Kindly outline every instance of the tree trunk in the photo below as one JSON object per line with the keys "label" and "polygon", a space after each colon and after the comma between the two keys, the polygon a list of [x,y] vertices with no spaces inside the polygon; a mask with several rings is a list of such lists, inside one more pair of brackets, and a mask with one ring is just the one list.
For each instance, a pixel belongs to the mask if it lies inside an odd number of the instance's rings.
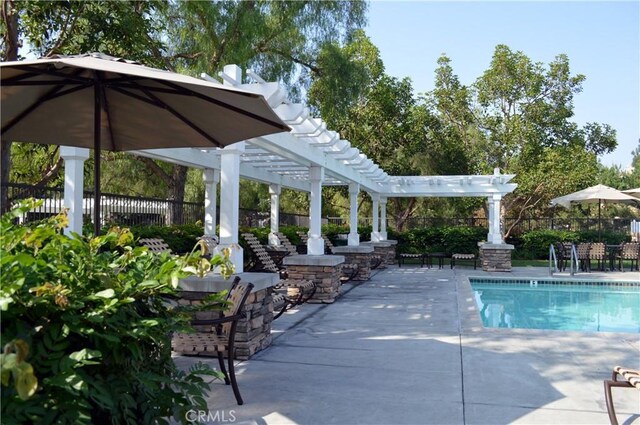
{"label": "tree trunk", "polygon": [[[3,35],[5,49],[2,53],[2,61],[14,61],[18,59],[18,49],[20,45],[18,34],[18,14],[14,0],[2,0],[0,8],[0,13],[7,29]],[[9,182],[11,162],[11,147],[12,141],[3,139],[0,143],[0,213],[4,213],[9,210],[8,193],[8,189],[6,186]]]}
{"label": "tree trunk", "polygon": [[170,201],[169,218],[169,224],[183,224],[183,214],[184,216],[183,206],[187,173],[188,168],[180,165],[175,165],[173,168],[173,172],[171,182],[169,186],[169,197]]}
{"label": "tree trunk", "polygon": [[401,204],[402,198],[392,198],[395,207],[394,215],[396,223],[396,230],[399,232],[403,232],[406,222],[411,215],[416,202],[416,198],[409,198],[409,202],[407,206],[403,208]]}

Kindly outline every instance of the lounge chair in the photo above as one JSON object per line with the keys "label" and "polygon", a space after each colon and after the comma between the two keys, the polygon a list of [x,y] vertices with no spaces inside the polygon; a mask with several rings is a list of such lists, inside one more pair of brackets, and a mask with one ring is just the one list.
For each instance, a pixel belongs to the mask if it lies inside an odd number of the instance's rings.
{"label": "lounge chair", "polygon": [[617,257],[620,271],[624,271],[624,261],[630,261],[631,265],[630,270],[633,271],[634,269],[634,261],[635,263],[635,270],[639,269],[638,263],[640,259],[640,243],[636,242],[627,242],[622,245],[620,252]]}
{"label": "lounge chair", "polygon": [[244,233],[241,235],[247,243],[249,248],[252,252],[253,257],[257,258],[261,265],[259,271],[278,273],[280,274],[281,279],[274,287],[275,292],[274,297],[274,321],[288,310],[309,301],[315,293],[316,289],[316,285],[310,280],[287,279],[286,269],[278,267],[254,235],[250,233]]}
{"label": "lounge chair", "polygon": [[590,260],[589,256],[590,248],[590,243],[579,243],[576,248],[577,258],[579,264],[580,270],[590,272]]}
{"label": "lounge chair", "polygon": [[163,239],[159,238],[141,238],[138,242],[139,244],[148,248],[150,252],[157,253],[163,253],[165,252],[172,253],[172,252],[169,246]]}
{"label": "lounge chair", "polygon": [[453,253],[450,262],[450,267],[452,270],[455,266],[457,261],[473,261],[474,269],[474,271],[477,267],[477,255],[472,253]]}
{"label": "lounge chair", "polygon": [[408,260],[420,260],[420,268],[424,267],[425,263],[425,259],[428,258],[425,254],[411,253],[399,253],[398,256],[398,266],[400,267]]}
{"label": "lounge chair", "polygon": [[293,245],[285,234],[281,232],[276,232],[275,234],[278,239],[279,240],[281,245],[289,254],[290,255],[297,255],[299,254],[296,246]]}
{"label": "lounge chair", "polygon": [[202,241],[205,245],[207,249],[207,254],[205,254],[206,259],[207,258],[211,258],[212,257],[215,250],[219,243],[219,239],[216,236],[212,235],[204,235],[197,238],[197,239]]}
{"label": "lounge chair", "polygon": [[[225,384],[231,384],[238,405],[242,405],[243,401],[237,384],[234,365],[235,343],[235,337],[238,321],[244,317],[242,309],[254,285],[250,283],[241,283],[240,278],[236,277],[226,299],[229,303],[228,308],[221,312],[219,319],[203,320],[192,319],[191,324],[198,332],[194,333],[176,333],[172,339],[172,349],[176,352],[186,355],[197,355],[203,353],[217,353],[220,369],[224,376]],[[228,372],[224,362],[224,356],[227,352],[228,366]]]}
{"label": "lounge chair", "polygon": [[596,260],[598,265],[596,270],[604,271],[607,257],[606,254],[606,247],[604,243],[600,242],[596,243],[591,243],[589,247],[588,261],[589,263],[589,272],[591,269],[591,261]]}
{"label": "lounge chair", "polygon": [[[629,369],[618,366],[616,366],[613,371],[611,380],[604,380],[604,389],[607,408],[610,421],[612,425],[618,425],[618,423],[613,404],[611,389],[612,387],[633,388],[640,390],[640,370]],[[620,381],[619,378],[623,378]]]}

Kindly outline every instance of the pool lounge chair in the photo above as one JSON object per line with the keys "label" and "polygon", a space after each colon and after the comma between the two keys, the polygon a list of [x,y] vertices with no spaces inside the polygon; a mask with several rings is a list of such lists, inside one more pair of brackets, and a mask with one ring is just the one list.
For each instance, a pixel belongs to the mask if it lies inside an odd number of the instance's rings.
{"label": "pool lounge chair", "polygon": [[610,421],[612,425],[618,425],[618,423],[613,404],[611,388],[613,387],[630,388],[634,388],[640,391],[640,370],[624,368],[620,366],[616,366],[613,371],[611,380],[604,380],[604,387],[607,409]]}
{"label": "pool lounge chair", "polygon": [[294,307],[305,303],[311,299],[316,291],[316,286],[314,282],[310,280],[296,279],[287,279],[286,269],[278,267],[263,247],[259,242],[256,236],[250,233],[242,233],[242,237],[247,243],[252,255],[262,265],[257,269],[251,271],[257,271],[279,273],[281,280],[274,287],[275,293],[273,294],[274,310],[274,320],[278,318],[287,311]]}
{"label": "pool lounge chair", "polygon": [[157,253],[157,254],[167,252],[171,254],[172,251],[167,243],[163,239],[159,238],[141,238],[138,242],[139,244],[148,248],[150,252]]}

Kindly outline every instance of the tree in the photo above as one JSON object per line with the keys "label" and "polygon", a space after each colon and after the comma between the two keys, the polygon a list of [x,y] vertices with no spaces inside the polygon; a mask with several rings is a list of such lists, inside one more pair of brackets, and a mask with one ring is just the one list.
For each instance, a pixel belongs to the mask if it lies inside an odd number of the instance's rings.
{"label": "tree", "polygon": [[[582,90],[583,75],[571,75],[567,55],[559,55],[546,67],[541,63],[532,62],[523,52],[514,52],[505,45],[497,45],[490,66],[470,87],[462,86],[452,71],[449,59],[445,55],[440,59],[436,80],[436,89],[430,94],[437,115],[451,131],[467,152],[471,170],[490,174],[495,166],[505,173],[516,174],[517,191],[505,197],[502,212],[522,218],[529,211],[546,211],[548,200],[560,193],[576,190],[586,183],[594,181],[598,155],[610,151],[616,147],[615,131],[607,124],[589,123],[580,129],[573,121],[573,97]],[[505,237],[511,232],[507,229]]]}
{"label": "tree", "polygon": [[[24,41],[33,54],[47,57],[59,54],[73,54],[100,51],[116,56],[137,60],[152,65],[158,65],[156,53],[163,45],[155,35],[162,32],[162,21],[155,18],[167,4],[159,1],[111,2],[102,1],[84,2],[68,1],[62,2],[2,0],[2,22],[3,32],[1,57],[3,61],[21,60],[20,50]],[[0,177],[2,183],[8,182],[11,174],[11,154],[20,155],[20,150],[29,150],[40,155],[54,153],[55,165],[42,169],[42,179],[33,183],[43,185],[55,179],[61,164],[54,148],[44,146],[13,149],[12,140],[2,140],[1,148],[2,173]],[[20,168],[13,175],[33,174],[33,170]],[[6,195],[3,190],[2,199],[3,208],[8,206]]]}
{"label": "tree", "polygon": [[[290,86],[294,95],[300,95],[308,83],[308,76],[311,71],[322,72],[315,60],[318,51],[324,43],[346,41],[354,30],[365,23],[366,2],[360,1],[284,1],[280,2],[262,1],[176,2],[157,1],[113,2],[104,1],[84,2],[34,2],[20,2],[16,11],[19,37],[23,37],[41,55],[102,51],[111,55],[135,59],[147,65],[199,75],[202,71],[214,75],[226,64],[235,63],[245,68],[252,68],[268,80],[278,80]],[[168,168],[151,159],[141,159],[167,189],[169,198],[176,201],[184,200],[188,169],[173,164]],[[11,46],[17,46],[18,38],[2,47],[9,53]],[[181,211],[174,209],[171,215],[178,221]]]}

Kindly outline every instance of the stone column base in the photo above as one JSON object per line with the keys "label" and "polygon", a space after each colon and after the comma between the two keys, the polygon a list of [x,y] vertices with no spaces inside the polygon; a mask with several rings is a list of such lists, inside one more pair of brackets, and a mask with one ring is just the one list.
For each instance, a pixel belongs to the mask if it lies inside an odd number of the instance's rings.
{"label": "stone column base", "polygon": [[[272,341],[271,328],[274,314],[273,297],[272,299],[273,285],[277,280],[277,275],[272,273],[243,273],[239,275],[242,280],[254,283],[254,288],[243,307],[244,318],[240,319],[237,326],[235,340],[235,359],[242,360],[247,360],[260,351],[270,346]],[[181,291],[179,303],[183,305],[197,305],[201,303],[203,298],[231,287],[232,279],[224,280],[221,276],[213,274],[201,279],[194,276],[185,279],[180,282]],[[213,342],[206,350],[204,346],[200,351],[194,351],[184,352],[184,354],[192,355],[217,357]],[[219,311],[203,311],[194,313],[195,318],[201,320],[215,319],[219,317]],[[195,330],[205,337],[211,333],[210,326],[203,326]]]}
{"label": "stone column base", "polygon": [[287,269],[289,279],[312,280],[316,286],[316,292],[308,302],[313,303],[332,303],[340,296],[340,288],[341,266],[345,261],[344,255],[295,255],[285,257],[283,263]]}
{"label": "stone column base", "polygon": [[509,244],[492,244],[486,243],[480,246],[480,259],[483,271],[494,272],[509,272],[512,270],[511,255],[514,246]]}
{"label": "stone column base", "polygon": [[358,272],[352,280],[357,281],[365,281],[370,279],[371,267],[371,256],[374,252],[374,248],[370,246],[360,245],[358,246],[338,246],[333,249],[334,253],[344,256],[345,260],[345,264],[355,264],[358,268]]}
{"label": "stone column base", "polygon": [[[370,241],[372,242],[364,242],[362,245],[374,247],[374,251],[373,255],[381,257],[381,262],[378,268],[386,268],[387,264],[395,264],[395,245],[391,246],[393,245],[388,241],[384,241],[376,242]],[[393,259],[391,263],[389,263],[389,259],[390,255],[393,255]]]}

